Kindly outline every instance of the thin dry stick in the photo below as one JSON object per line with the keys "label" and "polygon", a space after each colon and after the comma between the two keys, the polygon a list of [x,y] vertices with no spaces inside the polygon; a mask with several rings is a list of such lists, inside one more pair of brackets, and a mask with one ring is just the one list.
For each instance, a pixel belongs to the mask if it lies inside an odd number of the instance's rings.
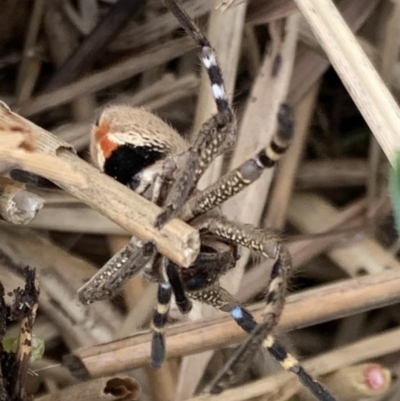
{"label": "thin dry stick", "polygon": [[31,133],[35,139],[35,152],[45,155],[52,155],[65,162],[74,170],[80,174],[89,185],[69,184],[53,178],[51,180],[59,186],[93,208],[109,218],[143,241],[154,241],[159,251],[179,265],[186,267],[193,262],[199,252],[199,235],[197,231],[181,221],[174,219],[159,230],[154,227],[154,223],[157,216],[161,211],[157,206],[117,182],[113,179],[101,173],[74,154],[66,143],[59,140],[51,134],[12,112],[4,104],[0,104],[0,122],[10,130],[17,128],[23,132]]}
{"label": "thin dry stick", "polygon": [[[338,0],[337,6],[344,19],[351,29],[355,32],[363,25],[374,12],[380,3],[380,0],[365,0],[361,3],[357,0]],[[304,43],[315,51],[318,52],[325,57],[326,55],[311,30],[306,20],[302,19],[300,26],[300,41]]]}
{"label": "thin dry stick", "polygon": [[[387,2],[383,6],[381,13],[380,23],[377,27],[377,31],[384,32],[383,38],[378,45],[378,49],[382,49],[380,62],[377,67],[381,74],[383,80],[389,85],[391,76],[398,57],[399,49],[397,33],[398,26],[400,22],[400,9],[399,5],[395,5],[391,2]],[[369,160],[369,171],[367,184],[368,202],[368,211],[367,215],[369,219],[370,229],[371,235],[376,235],[377,226],[378,222],[376,218],[372,213],[373,209],[379,198],[381,192],[386,186],[386,177],[383,181],[379,170],[382,165],[382,152],[376,138],[372,137],[370,142],[368,162]]]}
{"label": "thin dry stick", "polygon": [[17,79],[16,98],[20,101],[26,100],[30,96],[40,71],[41,60],[36,56],[34,54],[41,25],[43,13],[45,8],[45,0],[36,0],[32,8],[31,15],[27,31],[22,58],[19,68]]}
{"label": "thin dry stick", "polygon": [[[400,271],[400,262],[391,254],[382,247],[378,242],[371,239],[366,239],[354,245],[335,248],[328,252],[328,256],[347,273],[354,277],[362,273],[366,274],[377,273],[387,269],[395,269]],[[303,232],[320,232],[322,227],[328,222],[334,220],[339,212],[327,201],[321,197],[311,194],[297,194],[292,198],[288,214],[290,221]]]}
{"label": "thin dry stick", "polygon": [[47,205],[36,217],[29,225],[28,227],[43,230],[48,230],[66,232],[84,233],[104,235],[121,235],[128,234],[126,230],[114,223],[106,217],[87,207],[76,207],[77,201],[68,203],[64,206],[56,203],[53,205]]}
{"label": "thin dry stick", "polygon": [[[59,69],[79,45],[80,38],[77,31],[71,29],[71,26],[64,13],[63,1],[55,0],[46,4],[46,11],[44,21],[44,30],[47,38],[48,50],[54,63],[57,67],[56,75],[59,73]],[[93,117],[95,102],[94,95],[88,94],[75,99],[72,104],[72,115],[75,120],[80,121]]]}
{"label": "thin dry stick", "polygon": [[[305,97],[301,99],[295,114],[296,127],[294,139],[292,144],[289,148],[287,156],[280,163],[276,183],[268,210],[267,221],[267,227],[282,229],[285,219],[286,213],[293,184],[294,174],[297,170],[308,129],[310,114],[313,110],[316,94],[316,84],[313,84],[308,90]],[[370,0],[361,4],[358,0],[348,1],[340,2],[338,6],[352,29],[357,30],[362,26],[365,21],[371,14],[378,4],[378,0]],[[305,37],[310,40],[316,41],[311,32],[303,27],[300,31],[300,37]],[[298,75],[304,75],[301,69],[294,68],[294,81]],[[293,99],[290,95],[288,99]]]}
{"label": "thin dry stick", "polygon": [[[288,297],[288,301],[279,326],[281,330],[288,330],[299,328],[396,303],[400,301],[400,294],[398,290],[400,283],[400,271],[386,271],[381,273],[344,281],[331,285],[308,291]],[[64,363],[71,369],[72,373],[83,377],[105,375],[148,364],[150,360],[150,345],[151,333],[147,332],[123,340],[75,351],[72,355],[66,357]],[[167,329],[168,357],[176,357],[211,349],[227,346],[242,340],[245,335],[232,319],[227,317],[199,322],[177,325]],[[256,319],[260,319],[264,303],[249,307],[251,312],[255,314]]]}
{"label": "thin dry stick", "polygon": [[330,60],[375,136],[392,165],[395,163],[395,151],[400,141],[400,111],[395,101],[361,48],[354,36],[331,0],[322,1],[318,0],[294,0],[310,25],[314,33],[326,52]]}
{"label": "thin dry stick", "polygon": [[17,166],[22,169],[29,171],[36,174],[62,180],[67,183],[78,185],[85,185],[86,183],[82,175],[71,169],[69,165],[52,155],[43,155],[33,150],[34,147],[31,132],[26,130],[19,126],[7,125],[0,120],[0,134],[2,140],[0,146],[0,161],[9,167],[8,168]]}
{"label": "thin dry stick", "polygon": [[150,50],[134,56],[126,60],[106,69],[76,81],[59,89],[39,96],[31,100],[16,106],[15,111],[17,111],[25,116],[29,116],[55,107],[56,106],[67,103],[79,96],[92,93],[120,82],[153,67],[160,65],[184,54],[195,46],[191,39],[185,37],[165,43],[161,46],[155,47]]}
{"label": "thin dry stick", "polygon": [[[171,36],[172,32],[180,27],[179,23],[172,13],[168,11],[161,15],[153,16],[142,23],[138,23],[137,20],[127,26],[108,47],[107,50],[114,51],[125,51],[144,47],[152,43],[158,43],[167,37]],[[212,1],[194,0],[184,2],[185,11],[190,15],[192,19],[196,19],[204,15],[212,9]]]}
{"label": "thin dry stick", "polygon": [[330,159],[306,161],[301,165],[297,173],[296,180],[296,188],[302,190],[324,188],[336,188],[364,186],[368,175],[367,162],[364,158],[337,158]]}

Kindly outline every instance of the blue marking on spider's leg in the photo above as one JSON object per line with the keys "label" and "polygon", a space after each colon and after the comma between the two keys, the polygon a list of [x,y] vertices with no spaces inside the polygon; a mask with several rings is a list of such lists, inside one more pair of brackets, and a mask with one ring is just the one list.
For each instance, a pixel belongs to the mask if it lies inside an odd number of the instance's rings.
{"label": "blue marking on spider's leg", "polygon": [[237,305],[232,308],[231,312],[231,316],[242,329],[248,333],[252,332],[257,326],[258,325],[256,321],[254,319],[251,313],[241,306]]}

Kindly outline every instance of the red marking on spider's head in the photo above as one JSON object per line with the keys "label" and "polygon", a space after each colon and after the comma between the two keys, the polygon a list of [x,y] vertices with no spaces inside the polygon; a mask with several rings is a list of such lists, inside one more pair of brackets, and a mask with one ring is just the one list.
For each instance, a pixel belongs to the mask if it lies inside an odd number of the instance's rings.
{"label": "red marking on spider's head", "polygon": [[109,135],[108,134],[110,130],[110,126],[108,122],[106,121],[102,121],[100,125],[96,128],[94,135],[96,141],[100,147],[101,150],[105,158],[105,159],[109,158],[114,150],[118,148],[119,144],[110,139]]}
{"label": "red marking on spider's head", "polygon": [[387,384],[386,382],[387,380],[385,376],[384,372],[381,366],[379,365],[372,365],[365,369],[364,372],[365,381],[369,388],[373,390],[379,390],[386,386]]}

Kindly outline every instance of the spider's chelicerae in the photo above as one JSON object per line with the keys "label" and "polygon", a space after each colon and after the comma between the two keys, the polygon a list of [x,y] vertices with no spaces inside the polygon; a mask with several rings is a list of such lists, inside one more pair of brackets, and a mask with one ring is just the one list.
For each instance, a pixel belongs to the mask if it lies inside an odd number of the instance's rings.
{"label": "spider's chelicerae", "polygon": [[[166,356],[164,330],[172,293],[181,312],[188,313],[191,308],[191,299],[210,305],[224,312],[228,312],[241,328],[251,335],[228,363],[213,385],[214,389],[229,380],[230,372],[247,358],[252,344],[260,342],[286,369],[296,374],[304,385],[321,401],[334,401],[334,397],[320,384],[312,379],[295,358],[287,353],[284,349],[270,334],[277,323],[284,303],[287,275],[291,267],[290,256],[277,237],[271,232],[229,220],[219,212],[218,206],[255,181],[265,168],[271,168],[285,151],[292,136],[293,125],[288,105],[281,105],[278,115],[278,129],[269,146],[201,192],[196,189],[197,182],[214,158],[231,147],[236,137],[236,128],[234,114],[226,96],[222,75],[213,49],[207,39],[175,0],[165,0],[166,4],[189,35],[194,39],[201,49],[201,59],[208,74],[217,108],[217,114],[204,123],[193,143],[189,146],[180,135],[156,116],[142,109],[120,106],[110,107],[104,110],[92,131],[91,153],[94,164],[105,173],[149,199],[163,208],[155,223],[159,228],[173,217],[179,217],[200,231],[201,245],[200,254],[189,268],[181,268],[158,253],[153,243],[144,243],[135,238],[109,261],[96,275],[79,290],[79,298],[86,304],[112,296],[126,280],[142,271],[148,279],[158,282],[158,303],[152,322],[153,335],[151,353],[151,363],[154,368],[159,368]],[[238,303],[229,292],[220,286],[219,278],[236,265],[238,246],[244,246],[268,258],[275,260],[269,281],[263,322],[259,325],[249,312]]]}

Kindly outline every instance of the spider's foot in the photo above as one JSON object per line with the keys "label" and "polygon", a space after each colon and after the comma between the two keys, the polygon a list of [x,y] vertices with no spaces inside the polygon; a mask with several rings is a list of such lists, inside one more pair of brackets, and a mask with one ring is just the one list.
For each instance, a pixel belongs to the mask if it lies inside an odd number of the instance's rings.
{"label": "spider's foot", "polygon": [[165,338],[163,334],[159,332],[154,332],[156,333],[153,333],[151,349],[151,365],[153,369],[159,369],[164,361],[165,361],[165,353],[166,355],[165,348],[166,350],[165,343]]}
{"label": "spider's foot", "polygon": [[186,297],[180,301],[177,301],[176,299],[176,304],[179,310],[182,314],[188,314],[192,309],[192,302]]}
{"label": "spider's foot", "polygon": [[236,322],[242,329],[248,333],[251,333],[258,325],[256,321],[254,319],[251,313],[249,312],[244,308],[239,305],[236,305],[231,311],[231,315]]}
{"label": "spider's foot", "polygon": [[163,211],[157,216],[154,226],[158,229],[160,229],[169,221],[174,217],[175,208],[171,205],[170,205],[166,207],[165,207]]}

